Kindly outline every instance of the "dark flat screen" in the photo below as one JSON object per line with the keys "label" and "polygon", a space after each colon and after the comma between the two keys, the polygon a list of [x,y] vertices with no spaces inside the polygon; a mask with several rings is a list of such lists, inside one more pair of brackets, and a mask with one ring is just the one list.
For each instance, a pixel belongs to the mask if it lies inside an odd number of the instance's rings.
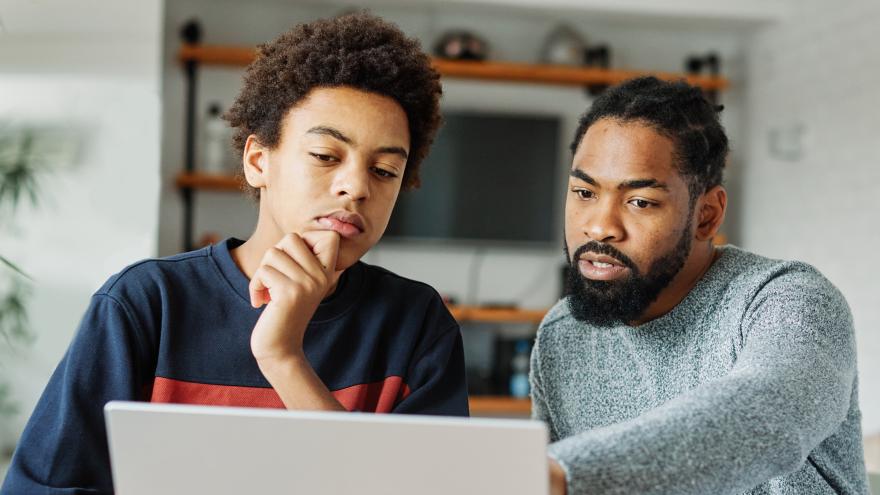
{"label": "dark flat screen", "polygon": [[456,112],[444,114],[445,123],[421,168],[422,186],[419,190],[401,192],[385,235],[389,240],[404,239],[550,243],[556,238],[555,226],[560,123],[558,118],[544,116],[471,113]]}

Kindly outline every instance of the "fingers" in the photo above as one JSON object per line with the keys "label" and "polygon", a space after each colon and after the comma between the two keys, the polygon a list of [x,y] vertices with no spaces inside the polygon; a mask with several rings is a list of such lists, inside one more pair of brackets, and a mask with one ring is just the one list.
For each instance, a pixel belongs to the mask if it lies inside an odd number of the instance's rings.
{"label": "fingers", "polygon": [[249,292],[251,303],[254,308],[258,308],[265,304],[267,304],[271,301],[270,290],[273,288],[282,287],[288,279],[285,275],[273,267],[266,265],[262,265],[256,271],[250,281],[249,286]]}
{"label": "fingers", "polygon": [[303,273],[322,283],[326,282],[326,273],[320,261],[306,242],[296,234],[288,234],[272,248],[264,256],[264,263],[268,262],[291,278],[297,278]]}
{"label": "fingers", "polygon": [[251,279],[249,290],[252,306],[258,308],[274,299],[291,299],[301,292],[309,293],[322,291],[330,281],[330,275],[335,268],[338,254],[340,237],[338,233],[330,231],[313,231],[301,236],[294,234],[289,234],[266,252],[257,271]]}
{"label": "fingers", "polygon": [[341,237],[336,231],[324,230],[322,231],[309,231],[303,234],[302,238],[307,244],[319,261],[326,274],[336,271],[337,261]]}

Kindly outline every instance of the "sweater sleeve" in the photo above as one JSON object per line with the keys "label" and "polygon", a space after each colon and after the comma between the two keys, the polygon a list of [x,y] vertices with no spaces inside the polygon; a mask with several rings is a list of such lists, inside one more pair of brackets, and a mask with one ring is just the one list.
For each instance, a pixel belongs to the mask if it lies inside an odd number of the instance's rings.
{"label": "sweater sleeve", "polygon": [[107,294],[98,294],[93,297],[68,350],[53,374],[28,422],[15,452],[1,491],[3,495],[26,493],[55,494],[83,494],[112,493],[112,482],[103,408],[109,400],[141,400],[144,392],[145,374],[139,371],[146,359],[135,324],[123,304]]}
{"label": "sweater sleeve", "polygon": [[550,414],[551,411],[547,404],[544,394],[543,385],[543,380],[541,376],[540,355],[540,335],[535,341],[530,358],[529,380],[530,384],[531,410],[531,418],[546,423],[548,427],[551,442],[558,440],[558,435],[554,428],[554,422]]}
{"label": "sweater sleeve", "polygon": [[772,478],[792,472],[805,462],[809,453],[846,419],[856,375],[854,331],[848,306],[838,291],[820,275],[788,272],[768,281],[758,292],[742,319],[743,347],[731,372],[722,378],[701,385],[631,420],[583,432],[550,445],[549,454],[567,470],[569,495],[622,493],[739,494]]}

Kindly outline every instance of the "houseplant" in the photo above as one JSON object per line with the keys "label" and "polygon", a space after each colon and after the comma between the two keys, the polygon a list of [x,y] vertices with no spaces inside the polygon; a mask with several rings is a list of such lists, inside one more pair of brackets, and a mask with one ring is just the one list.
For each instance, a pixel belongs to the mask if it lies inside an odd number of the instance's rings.
{"label": "houseplant", "polygon": [[[0,231],[14,230],[15,214],[24,200],[36,207],[38,202],[38,175],[48,167],[46,157],[37,150],[39,131],[32,129],[16,129],[3,125],[0,129]],[[12,386],[5,377],[7,373],[2,373],[2,363],[8,362],[11,355],[32,340],[32,333],[28,327],[27,302],[31,289],[32,279],[9,258],[0,253],[0,427],[0,433],[6,433],[6,422],[20,411],[12,398]],[[11,453],[11,447],[4,444],[5,438],[0,435],[0,462]]]}

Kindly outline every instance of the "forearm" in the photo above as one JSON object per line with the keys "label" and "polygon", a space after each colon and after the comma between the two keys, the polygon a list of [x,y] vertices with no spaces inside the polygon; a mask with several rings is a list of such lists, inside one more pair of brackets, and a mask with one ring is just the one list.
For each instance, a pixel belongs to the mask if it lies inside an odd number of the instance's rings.
{"label": "forearm", "polygon": [[[802,381],[789,374],[782,380],[769,380],[759,375],[730,376],[687,393],[632,420],[584,432],[551,445],[549,453],[562,464],[569,475],[569,493],[627,493],[734,494],[749,490],[756,482],[781,475],[796,468],[826,430],[831,429],[845,417],[848,400],[848,388],[844,386],[822,387],[810,380],[822,380],[814,376]],[[828,390],[840,392],[828,394]]]}
{"label": "forearm", "polygon": [[274,246],[265,252],[258,268],[251,277],[249,288],[251,303],[254,308],[266,305],[251,334],[251,351],[261,371],[279,396],[286,408],[297,410],[320,410],[341,411],[346,410],[332,395],[314,371],[303,350],[304,333],[322,299],[332,292],[343,271],[335,271],[340,235],[331,231],[310,231],[301,236],[294,233],[286,235]]}
{"label": "forearm", "polygon": [[283,358],[257,362],[262,372],[281,399],[287,409],[298,410],[346,411],[344,407],[337,401],[314,371],[304,354]]}

